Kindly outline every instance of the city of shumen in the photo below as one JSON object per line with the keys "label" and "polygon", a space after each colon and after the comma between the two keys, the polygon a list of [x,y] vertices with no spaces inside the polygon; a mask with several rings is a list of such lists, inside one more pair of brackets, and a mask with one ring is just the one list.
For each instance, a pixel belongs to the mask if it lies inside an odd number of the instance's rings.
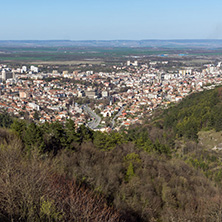
{"label": "city of shumen", "polygon": [[21,119],[29,119],[39,123],[59,121],[64,122],[68,119],[72,119],[77,127],[83,124],[94,130],[109,132],[113,130],[119,131],[122,127],[127,129],[131,124],[141,123],[157,109],[166,109],[173,104],[178,103],[184,98],[193,93],[211,89],[222,84],[222,76],[221,61],[217,57],[211,58],[195,58],[193,55],[190,59],[188,55],[180,54],[178,55],[161,55],[149,57],[141,56],[129,56],[128,59],[122,59],[114,64],[110,64],[110,62],[91,63],[88,59],[86,63],[82,62],[67,66],[56,64],[47,64],[35,62],[34,65],[14,62],[5,62],[0,65],[0,106],[1,110],[6,112]]}

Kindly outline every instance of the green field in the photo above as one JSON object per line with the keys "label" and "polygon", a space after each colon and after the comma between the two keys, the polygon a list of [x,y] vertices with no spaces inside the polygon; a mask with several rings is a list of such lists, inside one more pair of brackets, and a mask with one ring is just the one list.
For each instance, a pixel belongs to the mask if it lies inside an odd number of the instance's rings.
{"label": "green field", "polygon": [[17,62],[26,61],[64,61],[83,61],[88,59],[93,60],[110,60],[108,61],[114,60],[118,61],[125,60],[128,58],[148,58],[152,57],[177,58],[183,58],[184,55],[189,58],[189,57],[202,56],[208,57],[215,56],[222,56],[222,50],[220,49],[215,50],[197,49],[186,49],[181,48],[177,49],[163,48],[140,47],[135,48],[117,47],[0,47],[0,62],[8,62],[19,61]]}

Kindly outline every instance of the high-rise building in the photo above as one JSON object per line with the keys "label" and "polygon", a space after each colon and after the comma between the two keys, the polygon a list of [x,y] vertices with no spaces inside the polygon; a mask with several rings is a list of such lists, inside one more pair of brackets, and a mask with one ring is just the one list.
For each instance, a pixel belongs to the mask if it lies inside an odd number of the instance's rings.
{"label": "high-rise building", "polygon": [[133,64],[131,65],[135,66],[138,66],[138,61],[135,60]]}
{"label": "high-rise building", "polygon": [[5,80],[13,78],[13,73],[11,72],[6,72],[4,69],[2,72],[2,81],[7,81]]}

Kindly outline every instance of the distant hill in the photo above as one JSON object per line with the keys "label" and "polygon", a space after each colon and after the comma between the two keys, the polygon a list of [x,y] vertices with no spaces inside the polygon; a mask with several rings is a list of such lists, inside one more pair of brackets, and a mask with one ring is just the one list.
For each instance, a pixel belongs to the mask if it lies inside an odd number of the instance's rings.
{"label": "distant hill", "polygon": [[62,46],[66,47],[70,46],[75,47],[146,47],[169,48],[203,48],[210,49],[221,48],[222,40],[216,39],[212,39],[206,40],[202,39],[198,40],[189,40],[186,39],[182,40],[84,40],[80,41],[64,40],[7,40],[0,40],[0,47],[44,47],[48,46],[55,47],[62,47]]}

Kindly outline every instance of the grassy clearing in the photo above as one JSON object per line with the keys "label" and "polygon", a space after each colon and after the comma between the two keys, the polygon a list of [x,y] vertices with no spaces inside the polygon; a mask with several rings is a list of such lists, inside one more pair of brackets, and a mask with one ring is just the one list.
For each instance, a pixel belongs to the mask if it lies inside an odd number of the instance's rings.
{"label": "grassy clearing", "polygon": [[209,131],[200,131],[198,134],[199,141],[201,145],[202,145],[206,148],[208,149],[212,149],[216,147],[218,148],[222,148],[222,132],[216,132],[215,130],[211,130]]}

